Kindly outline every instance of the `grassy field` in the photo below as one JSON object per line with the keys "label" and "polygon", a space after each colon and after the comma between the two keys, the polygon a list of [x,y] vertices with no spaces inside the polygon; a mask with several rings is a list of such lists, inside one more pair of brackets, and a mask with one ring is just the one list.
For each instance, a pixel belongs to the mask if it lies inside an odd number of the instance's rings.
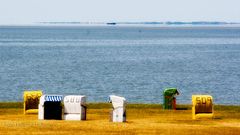
{"label": "grassy field", "polygon": [[29,115],[23,115],[22,103],[0,103],[0,134],[55,134],[53,135],[60,134],[131,134],[175,134],[180,135],[193,134],[197,134],[201,135],[206,134],[218,134],[229,135],[240,134],[240,106],[229,106],[215,105],[215,119],[196,120],[192,120],[191,115],[191,105],[181,105],[177,108],[183,108],[183,110],[161,110],[162,106],[157,104],[127,104],[127,123],[115,123],[109,122],[109,109],[111,106],[110,104],[100,103],[92,103],[88,104],[87,117],[87,121],[75,121],[53,120],[37,120],[37,114]]}

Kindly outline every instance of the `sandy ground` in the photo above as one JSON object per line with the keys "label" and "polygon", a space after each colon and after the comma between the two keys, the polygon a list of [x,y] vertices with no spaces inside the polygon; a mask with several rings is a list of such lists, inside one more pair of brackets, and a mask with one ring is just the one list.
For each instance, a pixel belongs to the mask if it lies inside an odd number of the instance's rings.
{"label": "sandy ground", "polygon": [[97,109],[92,108],[88,109],[87,114],[87,121],[75,121],[53,120],[37,120],[37,114],[27,115],[23,115],[21,108],[0,108],[0,134],[52,134],[56,135],[57,134],[164,134],[181,134],[185,135],[191,134],[195,134],[200,135],[207,134],[240,135],[240,107],[237,107],[237,109],[229,109],[225,107],[225,109],[218,108],[215,112],[215,119],[210,119],[192,120],[191,115],[191,110],[162,110],[161,108],[143,107],[145,108],[137,107],[128,107],[127,110],[127,123],[115,123],[109,122],[109,108],[103,108]]}

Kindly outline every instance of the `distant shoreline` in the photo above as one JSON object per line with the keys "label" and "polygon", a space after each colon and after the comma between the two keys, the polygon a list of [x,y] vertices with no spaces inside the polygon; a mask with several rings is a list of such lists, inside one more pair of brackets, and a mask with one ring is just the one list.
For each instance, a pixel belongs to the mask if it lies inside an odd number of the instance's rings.
{"label": "distant shoreline", "polygon": [[169,21],[165,22],[41,22],[35,23],[40,25],[59,26],[131,26],[135,27],[134,26],[159,27],[223,27],[236,26],[240,26],[240,23],[238,22],[209,22],[205,21],[187,22],[174,22]]}
{"label": "distant shoreline", "polygon": [[1,25],[0,23],[0,28],[13,27],[107,27],[111,28],[117,27],[121,28],[122,27],[138,27],[161,28],[239,28],[240,26],[240,24],[235,24],[217,25],[148,25],[142,24],[130,25],[126,24],[110,25],[102,24],[104,25],[98,25],[90,24],[92,25],[80,24],[76,25],[68,24],[19,24]]}
{"label": "distant shoreline", "polygon": [[208,21],[200,21],[186,22],[172,21],[168,21],[166,22],[38,22],[26,24],[0,24],[0,27],[7,26],[48,26],[108,26],[112,27],[117,26],[123,26],[136,27],[140,26],[145,27],[240,27],[240,22],[228,22]]}
{"label": "distant shoreline", "polygon": [[102,25],[106,24],[104,25],[140,25],[138,24],[145,25],[227,25],[232,24],[232,25],[236,24],[240,24],[240,22],[226,22],[210,21],[197,21],[189,22],[173,21],[168,21],[166,22],[37,22],[40,24],[82,24],[91,25],[93,24]]}

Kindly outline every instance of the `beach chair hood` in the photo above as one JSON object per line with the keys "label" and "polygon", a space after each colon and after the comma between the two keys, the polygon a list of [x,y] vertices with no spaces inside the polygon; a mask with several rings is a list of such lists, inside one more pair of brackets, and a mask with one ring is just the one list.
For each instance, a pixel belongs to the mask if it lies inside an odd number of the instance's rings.
{"label": "beach chair hood", "polygon": [[112,95],[110,95],[109,98],[109,102],[112,103],[113,107],[113,108],[124,107],[125,107],[126,101],[127,100],[123,97]]}

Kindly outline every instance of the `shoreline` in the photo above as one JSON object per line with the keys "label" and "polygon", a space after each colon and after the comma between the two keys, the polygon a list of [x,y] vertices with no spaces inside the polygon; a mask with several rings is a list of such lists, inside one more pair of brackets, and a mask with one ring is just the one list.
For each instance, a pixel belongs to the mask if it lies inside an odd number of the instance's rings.
{"label": "shoreline", "polygon": [[[139,108],[148,109],[162,109],[162,104],[152,103],[153,104],[147,103],[127,103],[126,107],[128,108],[135,109],[141,109]],[[13,102],[9,101],[11,102],[0,102],[0,109],[13,108],[18,108],[16,109],[23,108],[23,102]],[[88,104],[87,102],[87,107],[89,107],[91,109],[101,109],[110,108],[111,106],[111,104],[110,103],[102,102],[89,102]],[[214,104],[214,109],[226,110],[227,109],[239,109],[239,113],[240,111],[240,105],[230,105],[218,104]],[[186,110],[191,110],[192,105],[190,104],[177,104],[177,109],[181,109],[182,108]]]}
{"label": "shoreline", "polygon": [[220,24],[216,25],[210,24],[200,25],[182,24],[179,25],[175,24],[118,24],[114,25],[100,24],[0,24],[0,28],[26,28],[30,27],[35,28],[41,27],[58,28],[69,28],[86,27],[98,27],[115,28],[127,27],[138,28],[138,27],[141,28],[239,28],[240,26],[240,24]]}

